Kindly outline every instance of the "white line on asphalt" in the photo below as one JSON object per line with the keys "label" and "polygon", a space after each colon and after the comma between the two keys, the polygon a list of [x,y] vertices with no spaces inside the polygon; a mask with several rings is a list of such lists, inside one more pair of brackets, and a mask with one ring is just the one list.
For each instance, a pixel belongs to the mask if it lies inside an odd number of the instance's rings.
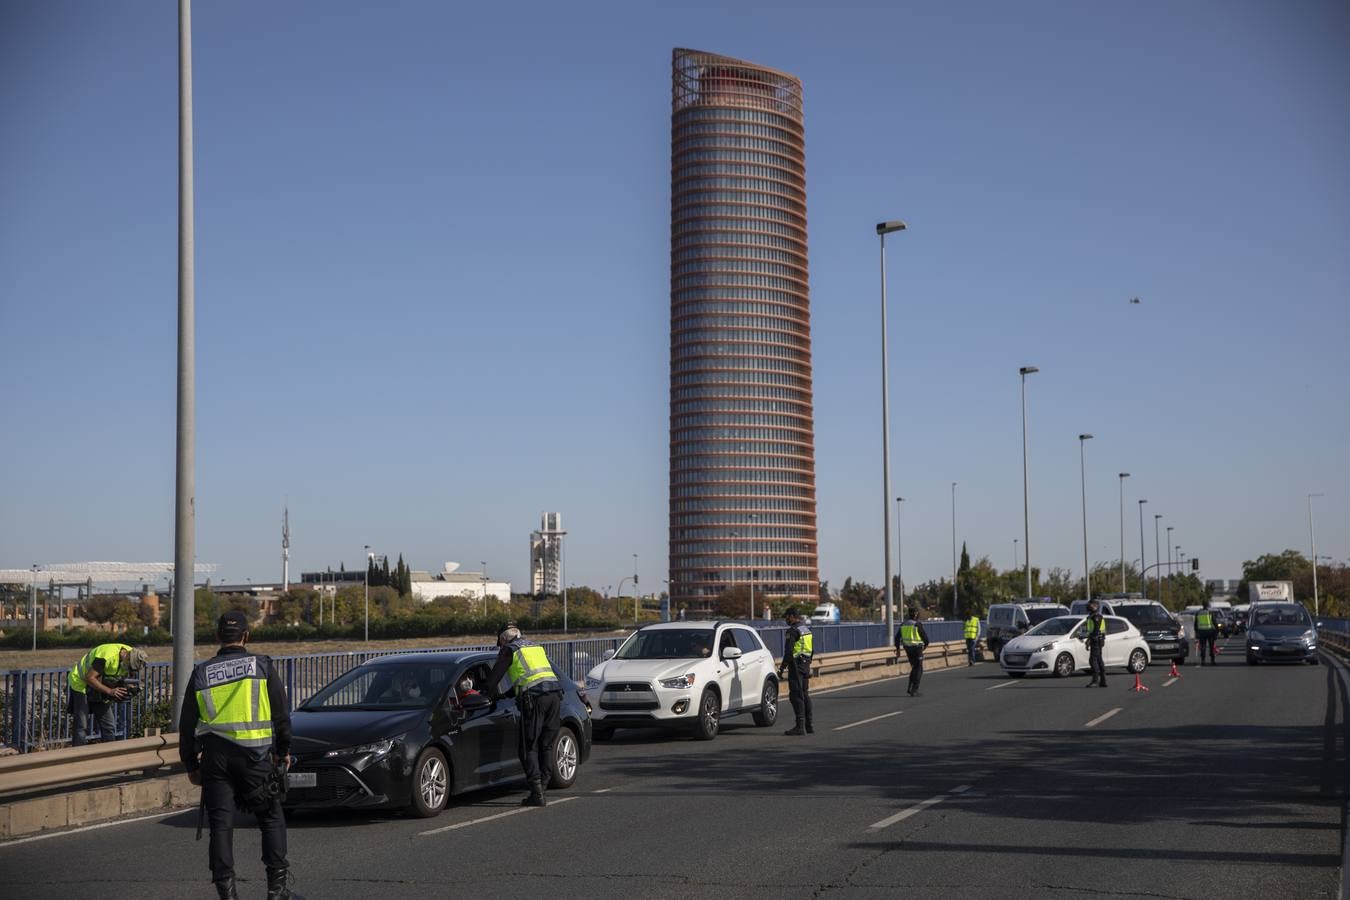
{"label": "white line on asphalt", "polygon": [[104,828],[162,818],[182,812],[187,812],[191,808],[185,808],[150,815],[101,823],[7,841],[0,843],[0,849],[36,841],[76,834]]}
{"label": "white line on asphalt", "polygon": [[[476,819],[445,826],[418,833],[422,836],[432,835],[459,829],[500,819],[517,814],[528,812],[538,807],[518,807],[504,812]],[[575,796],[562,798],[548,801],[548,807],[556,806],[579,798]]]}
{"label": "white line on asphalt", "polygon": [[[869,687],[888,682],[908,679],[908,673],[901,675],[877,679],[820,690],[811,690],[811,696],[815,697],[842,691],[851,690],[863,687]],[[961,671],[964,667],[953,666],[942,669],[925,670],[925,678],[952,671]]]}
{"label": "white line on asphalt", "polygon": [[1021,683],[1019,680],[1010,679],[984,689],[987,690],[991,690]]}
{"label": "white line on asphalt", "polygon": [[596,794],[600,794],[608,792],[614,789],[613,787],[606,787],[608,788],[593,790],[592,793]]}
{"label": "white line on asphalt", "polygon": [[1114,708],[1106,713],[1084,724],[1084,727],[1088,728],[1093,727],[1121,712],[1123,708]]}
{"label": "white line on asphalt", "polygon": [[1178,679],[1177,677],[1173,677],[1163,683],[1162,687],[1166,687],[1176,682]]}
{"label": "white line on asphalt", "polygon": [[891,717],[900,715],[904,711],[894,711],[833,728],[834,731],[846,730],[855,727]]}
{"label": "white line on asphalt", "polygon": [[953,789],[948,793],[929,798],[914,805],[900,812],[881,820],[869,826],[869,830],[875,831],[884,829],[892,825],[905,820],[945,800],[954,795],[970,790],[971,785],[962,785]]}

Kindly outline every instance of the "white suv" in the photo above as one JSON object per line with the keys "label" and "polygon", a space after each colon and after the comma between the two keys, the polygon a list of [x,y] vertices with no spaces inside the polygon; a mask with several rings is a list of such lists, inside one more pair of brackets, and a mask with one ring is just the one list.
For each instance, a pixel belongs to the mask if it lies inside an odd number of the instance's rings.
{"label": "white suv", "polygon": [[593,738],[606,741],[616,728],[663,727],[686,729],[703,741],[715,738],[722,718],[751,712],[757,725],[771,727],[777,718],[778,682],[773,656],[753,629],[734,623],[710,622],[674,622],[647,626],[633,633],[619,648],[589,672],[585,680],[586,691],[595,700],[591,715]]}

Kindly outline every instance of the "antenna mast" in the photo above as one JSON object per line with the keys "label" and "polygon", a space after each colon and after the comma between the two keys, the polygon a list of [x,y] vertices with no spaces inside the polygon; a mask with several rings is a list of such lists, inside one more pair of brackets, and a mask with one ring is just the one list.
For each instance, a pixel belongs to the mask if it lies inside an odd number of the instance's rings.
{"label": "antenna mast", "polygon": [[288,507],[284,507],[283,514],[282,547],[283,577],[283,592],[289,591],[289,562],[290,534],[288,518]]}

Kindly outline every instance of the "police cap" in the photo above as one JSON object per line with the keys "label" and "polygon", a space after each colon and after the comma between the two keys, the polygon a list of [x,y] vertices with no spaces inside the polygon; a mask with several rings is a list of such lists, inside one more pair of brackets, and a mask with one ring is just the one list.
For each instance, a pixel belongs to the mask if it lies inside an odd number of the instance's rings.
{"label": "police cap", "polygon": [[219,617],[217,625],[217,635],[220,640],[233,643],[241,640],[249,628],[247,616],[241,610],[228,610]]}

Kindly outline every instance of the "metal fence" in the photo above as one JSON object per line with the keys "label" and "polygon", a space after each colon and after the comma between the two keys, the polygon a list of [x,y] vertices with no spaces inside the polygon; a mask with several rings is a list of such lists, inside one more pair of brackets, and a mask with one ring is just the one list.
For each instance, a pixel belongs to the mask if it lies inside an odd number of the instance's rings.
{"label": "metal fence", "polygon": [[[0,676],[0,746],[23,752],[60,747],[70,743],[68,668],[12,670]],[[272,658],[284,681],[292,708],[350,669],[376,657],[398,654],[495,650],[494,643],[430,648],[367,650]],[[171,717],[172,691],[170,663],[150,663],[141,671],[142,689],[135,698],[117,705],[117,737],[135,736],[152,727],[167,728]],[[579,681],[604,658],[604,652],[617,649],[626,636],[540,642],[557,674]],[[816,654],[889,646],[893,641],[884,624],[845,623],[836,625],[812,625]],[[780,656],[786,628],[781,624],[757,621],[744,623],[753,625],[776,658]],[[924,624],[930,641],[937,642],[962,639],[962,622],[936,622]]]}
{"label": "metal fence", "polygon": [[1318,630],[1323,630],[1342,635],[1350,635],[1350,619],[1342,618],[1318,617],[1317,620],[1318,626]]}

